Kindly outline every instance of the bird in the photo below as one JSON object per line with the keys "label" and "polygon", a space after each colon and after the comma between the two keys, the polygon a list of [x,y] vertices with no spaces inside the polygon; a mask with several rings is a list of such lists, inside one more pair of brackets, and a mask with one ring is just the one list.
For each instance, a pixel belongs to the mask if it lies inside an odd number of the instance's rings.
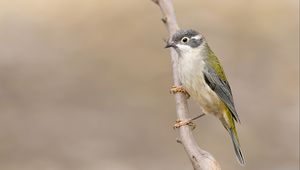
{"label": "bird", "polygon": [[167,43],[166,48],[174,48],[178,55],[177,63],[178,65],[178,73],[179,79],[182,85],[180,86],[174,86],[170,89],[172,93],[182,92],[186,94],[189,99],[190,95],[201,107],[203,114],[195,118],[184,121],[179,120],[174,126],[177,128],[184,125],[191,125],[191,121],[207,114],[211,114],[217,117],[230,135],[238,162],[242,165],[245,165],[245,160],[241,148],[236,128],[235,123],[241,123],[235,107],[232,92],[228,81],[219,60],[209,46],[207,41],[203,35],[192,29],[184,29],[176,31]]}

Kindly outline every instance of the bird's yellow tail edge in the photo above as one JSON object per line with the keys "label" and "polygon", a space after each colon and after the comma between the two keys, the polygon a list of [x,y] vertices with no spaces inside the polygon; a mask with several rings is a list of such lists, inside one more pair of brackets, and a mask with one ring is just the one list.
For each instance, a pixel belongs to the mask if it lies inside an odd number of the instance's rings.
{"label": "bird's yellow tail edge", "polygon": [[[236,129],[234,120],[232,115],[229,109],[227,107],[225,110],[227,118],[228,121],[222,120],[221,120],[224,126],[227,130],[229,133],[232,140],[232,141],[234,148],[235,154],[237,158],[239,163],[244,166],[245,165],[245,161],[241,148],[239,141],[238,135]],[[225,122],[226,124],[226,125],[224,124]]]}

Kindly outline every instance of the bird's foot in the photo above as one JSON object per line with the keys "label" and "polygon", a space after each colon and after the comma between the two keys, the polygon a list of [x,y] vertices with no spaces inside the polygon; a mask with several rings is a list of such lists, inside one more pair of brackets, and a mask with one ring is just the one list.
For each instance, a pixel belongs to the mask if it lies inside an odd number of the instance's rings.
{"label": "bird's foot", "polygon": [[184,126],[187,125],[191,127],[193,131],[196,127],[196,126],[192,121],[191,119],[186,120],[182,120],[178,119],[177,121],[176,119],[176,122],[173,127],[173,129],[176,129],[182,127],[180,126]]}
{"label": "bird's foot", "polygon": [[174,94],[179,92],[184,93],[188,100],[189,97],[190,99],[190,94],[181,86],[177,86],[173,85],[170,89],[170,93]]}
{"label": "bird's foot", "polygon": [[179,120],[181,119],[176,120],[176,122],[173,127],[173,129],[180,128],[182,126],[187,125],[192,127],[192,131],[193,130],[197,127],[196,126],[192,121],[193,121],[205,115],[203,112],[202,114],[193,118],[185,120]]}

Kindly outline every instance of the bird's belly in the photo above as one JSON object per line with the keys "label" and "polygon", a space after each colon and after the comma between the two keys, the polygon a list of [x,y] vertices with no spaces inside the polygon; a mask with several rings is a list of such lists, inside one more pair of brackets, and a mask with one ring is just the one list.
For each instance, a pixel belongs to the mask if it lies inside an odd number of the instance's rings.
{"label": "bird's belly", "polygon": [[202,72],[198,73],[197,75],[193,74],[185,75],[185,73],[184,73],[180,75],[180,79],[184,87],[194,100],[198,102],[201,106],[202,110],[205,114],[213,114],[219,117],[223,114],[224,105],[217,95],[206,83],[204,79]]}

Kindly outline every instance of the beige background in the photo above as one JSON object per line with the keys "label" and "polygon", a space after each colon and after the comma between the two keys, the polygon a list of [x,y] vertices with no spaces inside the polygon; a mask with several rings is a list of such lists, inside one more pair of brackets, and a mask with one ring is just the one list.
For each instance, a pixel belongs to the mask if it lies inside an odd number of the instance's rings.
{"label": "beige background", "polygon": [[[163,39],[168,37],[166,31],[160,20],[161,15],[159,9],[149,0],[133,0],[121,1],[88,0],[84,1],[72,0],[0,0],[0,170],[153,170],[192,169],[182,147],[175,142],[178,133],[171,128],[175,120],[175,108],[173,96],[167,92],[172,83],[169,51],[164,49]],[[213,0],[174,0],[179,24],[185,28],[194,28],[205,35],[215,53],[219,56],[229,79],[234,95],[236,106],[242,122],[238,129],[247,164],[245,168],[240,167],[235,159],[231,141],[219,121],[210,115],[197,121],[197,128],[194,132],[201,147],[211,152],[221,164],[224,170],[298,170],[299,164],[299,2],[295,0],[254,0],[250,1],[230,0],[225,1]],[[193,115],[201,113],[199,107],[190,101]]]}

